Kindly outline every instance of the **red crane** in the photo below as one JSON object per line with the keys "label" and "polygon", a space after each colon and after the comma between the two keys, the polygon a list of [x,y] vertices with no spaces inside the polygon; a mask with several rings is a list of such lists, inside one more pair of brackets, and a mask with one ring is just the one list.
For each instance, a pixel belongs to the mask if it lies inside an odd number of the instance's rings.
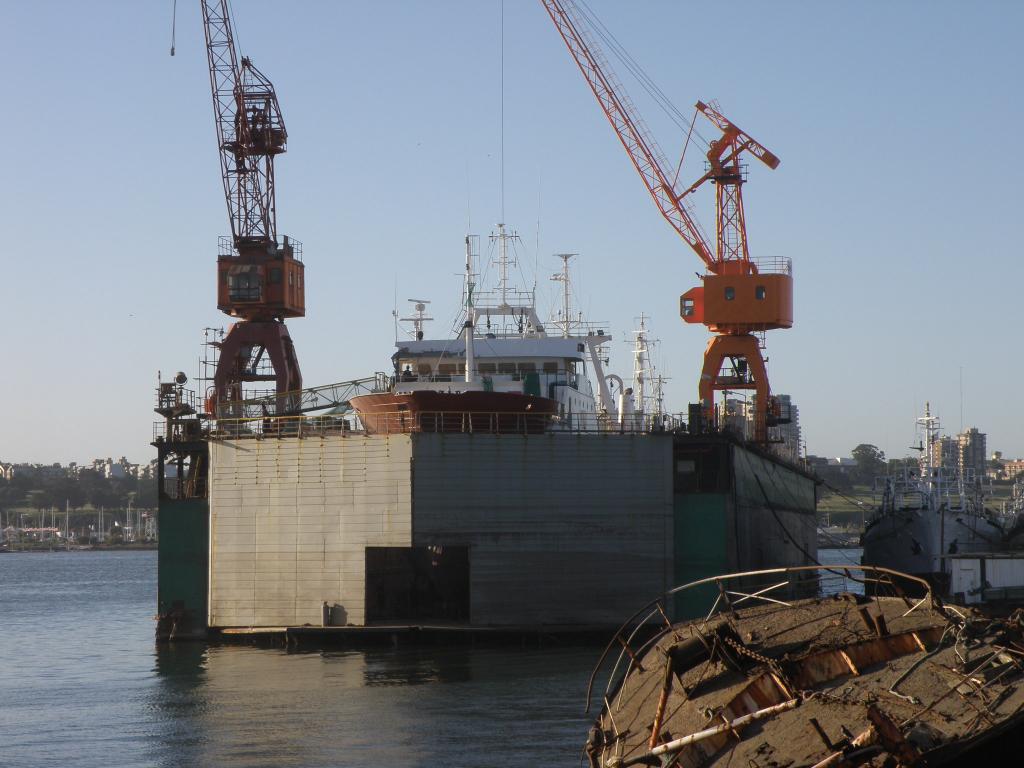
{"label": "red crane", "polygon": [[[706,269],[701,286],[688,291],[680,297],[680,312],[684,322],[705,324],[714,335],[706,346],[699,388],[702,417],[706,424],[715,424],[714,392],[723,390],[754,389],[754,440],[766,443],[768,424],[778,420],[778,404],[772,397],[757,332],[792,327],[792,279],[789,259],[756,262],[749,257],[741,189],[745,180],[741,157],[748,152],[773,170],[780,163],[777,157],[722,115],[718,109],[699,101],[695,107],[721,131],[721,137],[711,142],[707,153],[708,171],[690,186],[677,186],[672,170],[598,47],[586,32],[586,23],[572,0],[542,0],[543,4],[664,218],[704,262]],[[716,186],[716,237],[714,250],[697,221],[689,197],[708,180]]]}
{"label": "red crane", "polygon": [[[274,86],[247,58],[237,58],[228,0],[201,0],[222,176],[232,232],[231,238],[221,238],[217,275],[218,309],[237,319],[219,345],[220,350],[208,412],[230,416],[230,404],[243,399],[243,383],[273,380],[278,396],[278,412],[287,411],[286,393],[301,389],[302,379],[294,348],[284,318],[304,316],[304,272],[300,244],[285,235],[280,242],[277,235],[274,174],[274,158],[286,151],[287,134]],[[268,357],[273,372],[266,370]]]}

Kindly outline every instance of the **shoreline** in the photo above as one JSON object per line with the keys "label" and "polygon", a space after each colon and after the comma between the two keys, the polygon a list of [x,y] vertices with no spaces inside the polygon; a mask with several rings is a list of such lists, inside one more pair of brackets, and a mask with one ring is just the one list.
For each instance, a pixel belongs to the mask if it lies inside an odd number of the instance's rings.
{"label": "shoreline", "polygon": [[20,546],[16,548],[0,547],[0,554],[40,553],[61,552],[121,552],[144,551],[154,551],[158,549],[158,543],[120,545],[74,545],[70,547]]}

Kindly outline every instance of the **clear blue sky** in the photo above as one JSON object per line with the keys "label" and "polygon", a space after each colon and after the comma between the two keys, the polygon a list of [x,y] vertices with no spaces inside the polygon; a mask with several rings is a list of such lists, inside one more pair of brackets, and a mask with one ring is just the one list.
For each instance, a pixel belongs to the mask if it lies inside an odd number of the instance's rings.
{"label": "clear blue sky", "polygon": [[[745,199],[753,254],[793,258],[796,284],[796,327],[768,335],[773,390],[794,396],[811,453],[843,456],[859,442],[874,442],[891,455],[904,455],[913,438],[913,420],[929,398],[951,432],[960,427],[960,369],[965,423],[989,433],[989,448],[1024,455],[1019,383],[1024,377],[1019,335],[1023,268],[1019,229],[1024,163],[1015,143],[1024,133],[1021,80],[1024,4],[1017,2],[619,2],[591,0],[590,5],[665,92],[687,113],[696,99],[718,99],[725,113],[778,154],[783,162],[775,172],[752,166]],[[119,454],[148,459],[156,370],[195,372],[203,326],[226,324],[214,305],[216,237],[229,231],[222,199],[198,2],[179,2],[176,57],[168,56],[172,2],[4,2],[0,27],[0,71],[4,72],[4,163],[0,202],[6,241],[0,296],[5,322],[0,460],[65,461]],[[290,323],[307,385],[353,378],[386,368],[392,349],[394,296],[432,298],[438,319],[457,312],[462,237],[468,226],[485,236],[498,218],[499,84],[499,0],[358,3],[234,0],[240,47],[275,82],[290,133],[289,152],[278,160],[278,228],[305,243],[308,317]],[[523,235],[527,262],[537,261],[543,302],[553,301],[554,252],[581,252],[578,290],[585,311],[623,340],[640,311],[650,314],[674,409],[693,401],[706,333],[677,319],[678,295],[693,285],[700,263],[659,216],[539,2],[507,0],[505,10],[506,220]],[[622,78],[668,155],[678,154],[682,137],[630,80]],[[620,340],[613,351],[613,368],[629,372],[628,348]],[[711,226],[711,198],[698,201],[705,227]]]}

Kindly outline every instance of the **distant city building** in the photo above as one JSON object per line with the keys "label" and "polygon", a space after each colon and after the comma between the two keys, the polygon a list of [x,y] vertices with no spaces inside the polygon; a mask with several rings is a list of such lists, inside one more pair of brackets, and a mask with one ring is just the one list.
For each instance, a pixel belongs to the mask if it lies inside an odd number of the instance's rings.
{"label": "distant city building", "polygon": [[827,461],[829,466],[836,467],[845,470],[851,470],[857,468],[857,461],[851,457],[837,457],[835,458],[829,458]]}
{"label": "distant city building", "polygon": [[986,445],[986,434],[981,432],[974,426],[954,437],[946,436],[935,439],[928,448],[932,464],[951,472],[956,471],[962,477],[968,480],[985,478],[988,465]]}
{"label": "distant city building", "polygon": [[1024,472],[1024,459],[1006,460],[1002,462],[1001,471],[1001,478],[1012,480]]}
{"label": "distant city building", "polygon": [[781,394],[777,396],[780,407],[780,417],[790,421],[777,426],[778,438],[781,442],[776,445],[777,451],[783,457],[793,461],[798,461],[801,457],[801,432],[798,407],[793,403],[790,395]]}
{"label": "distant city building", "polygon": [[934,440],[928,448],[932,467],[940,467],[950,472],[956,471],[959,467],[959,452],[957,439],[949,436],[943,436]]}
{"label": "distant city building", "polygon": [[144,464],[131,463],[123,456],[116,461],[109,458],[92,460],[89,464],[70,463],[65,466],[60,464],[18,463],[0,462],[0,479],[10,481],[15,478],[34,479],[44,479],[66,477],[76,478],[84,471],[93,471],[106,478],[136,478],[143,479],[155,477],[156,467],[156,459]]}
{"label": "distant city building", "polygon": [[0,464],[0,470],[4,479],[12,481],[15,477],[36,479],[66,476],[67,470],[59,464],[15,463],[13,464]]}
{"label": "distant city building", "polygon": [[973,427],[957,436],[957,467],[962,477],[967,478],[973,477],[977,479],[982,479],[986,476],[987,463],[986,434]]}
{"label": "distant city building", "polygon": [[722,430],[730,432],[740,438],[746,440],[752,434],[753,412],[750,402],[745,399],[735,398],[726,398],[723,402],[718,404],[718,422]]}

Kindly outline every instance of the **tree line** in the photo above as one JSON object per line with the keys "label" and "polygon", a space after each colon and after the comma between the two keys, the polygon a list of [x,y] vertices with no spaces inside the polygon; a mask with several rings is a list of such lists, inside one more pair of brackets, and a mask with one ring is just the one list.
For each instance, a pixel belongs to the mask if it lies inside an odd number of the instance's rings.
{"label": "tree line", "polygon": [[73,512],[87,507],[112,509],[126,508],[130,502],[134,507],[153,508],[157,506],[156,478],[116,477],[106,478],[101,472],[91,469],[81,469],[74,475],[47,475],[15,474],[10,480],[0,478],[0,512],[19,510],[23,512],[39,512],[52,508],[63,510],[69,507]]}

